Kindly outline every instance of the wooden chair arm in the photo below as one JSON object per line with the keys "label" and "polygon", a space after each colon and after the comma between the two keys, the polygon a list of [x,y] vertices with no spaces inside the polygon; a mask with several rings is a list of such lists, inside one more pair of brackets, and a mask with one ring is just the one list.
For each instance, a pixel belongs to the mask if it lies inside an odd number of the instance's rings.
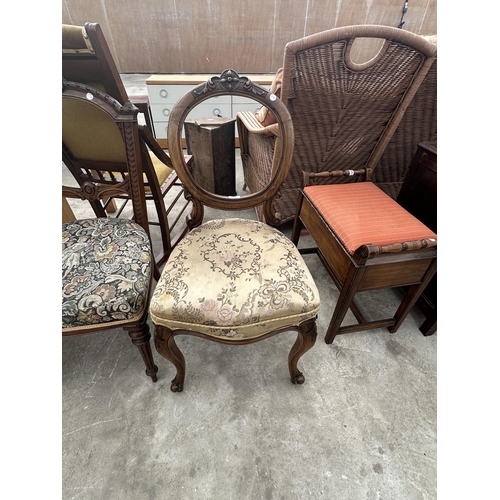
{"label": "wooden chair arm", "polygon": [[152,120],[150,108],[148,95],[138,95],[134,96],[129,96],[129,100],[135,105],[144,116],[146,124],[146,126],[150,129],[151,133],[154,130]]}
{"label": "wooden chair arm", "polygon": [[[171,168],[174,169],[173,165],[170,158],[164,151],[158,143],[156,139],[148,127],[143,125],[139,125],[139,132],[142,138],[148,147],[158,159]],[[193,155],[185,155],[185,160],[187,165],[191,164],[193,160]]]}
{"label": "wooden chair arm", "polygon": [[148,147],[155,155],[158,159],[168,166],[173,169],[174,168],[170,158],[163,150],[159,145],[153,135],[149,128],[143,125],[139,125],[139,132],[144,141]]}

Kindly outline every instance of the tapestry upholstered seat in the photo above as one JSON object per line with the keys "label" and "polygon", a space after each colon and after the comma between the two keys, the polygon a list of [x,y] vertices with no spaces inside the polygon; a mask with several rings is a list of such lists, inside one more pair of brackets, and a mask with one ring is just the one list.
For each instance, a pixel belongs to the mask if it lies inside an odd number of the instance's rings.
{"label": "tapestry upholstered seat", "polygon": [[[278,230],[258,221],[242,219],[226,219],[207,222],[191,231],[188,237],[181,241],[172,259],[166,265],[154,294],[154,298],[150,311],[153,322],[167,326],[172,330],[189,328],[220,339],[252,339],[261,336],[269,331],[290,325],[297,325],[317,314],[319,306],[319,295],[311,276],[304,268],[305,264],[292,242]],[[211,288],[207,290],[207,283],[212,283]]]}
{"label": "tapestry upholstered seat", "polygon": [[143,228],[136,223],[125,219],[107,218],[97,218],[71,221],[62,225],[62,328],[82,327],[110,322],[114,322],[114,326],[119,326],[120,322],[131,322],[141,318],[147,305],[148,292],[151,272],[151,247],[149,239]]}
{"label": "tapestry upholstered seat", "polygon": [[[184,95],[175,106],[170,116],[168,133],[170,154],[176,171],[186,190],[186,195],[193,203],[191,230],[172,252],[162,272],[151,301],[150,312],[155,328],[155,344],[157,351],[175,365],[177,372],[170,389],[175,392],[183,391],[186,360],[173,339],[177,334],[191,335],[222,343],[235,345],[252,343],[283,332],[298,331],[297,338],[288,355],[288,366],[292,384],[304,383],[304,377],[297,367],[298,359],[313,346],[317,335],[315,321],[320,304],[319,294],[309,270],[294,244],[279,231],[267,223],[240,218],[218,219],[202,222],[205,205],[213,208],[234,211],[262,205],[266,220],[273,225],[279,224],[280,216],[274,209],[274,199],[288,171],[293,150],[293,128],[289,114],[283,104],[272,93],[230,70],[226,70],[220,77],[215,77]],[[245,196],[223,196],[211,193],[198,183],[185,163],[181,143],[183,124],[188,113],[205,99],[227,94],[250,98],[269,107],[276,116],[280,131],[273,158],[273,173],[268,184],[258,192]]]}

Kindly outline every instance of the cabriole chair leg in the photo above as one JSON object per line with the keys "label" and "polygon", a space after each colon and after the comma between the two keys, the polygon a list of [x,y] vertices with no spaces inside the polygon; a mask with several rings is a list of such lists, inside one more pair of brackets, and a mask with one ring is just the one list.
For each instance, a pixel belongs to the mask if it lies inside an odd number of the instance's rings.
{"label": "cabriole chair leg", "polygon": [[289,353],[288,360],[288,365],[292,384],[304,384],[305,378],[302,373],[298,369],[297,364],[302,355],[312,348],[315,343],[317,336],[316,318],[314,318],[300,323],[297,338]]}
{"label": "cabriole chair leg", "polygon": [[185,375],[185,359],[182,353],[177,346],[175,342],[173,332],[165,326],[155,325],[154,341],[156,349],[160,354],[172,363],[173,363],[177,370],[176,376],[171,383],[171,392],[182,392]]}

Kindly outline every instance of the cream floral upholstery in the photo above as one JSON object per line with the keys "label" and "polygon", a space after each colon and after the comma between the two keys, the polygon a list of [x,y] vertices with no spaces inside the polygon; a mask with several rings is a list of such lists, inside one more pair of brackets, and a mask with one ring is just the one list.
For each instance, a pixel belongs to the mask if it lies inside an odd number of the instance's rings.
{"label": "cream floral upholstery", "polygon": [[[255,221],[235,218],[207,222],[195,229],[184,238],[172,253],[153,295],[150,312],[153,322],[171,329],[185,329],[198,331],[213,337],[233,339],[247,339],[254,338],[284,326],[297,325],[316,316],[320,303],[318,290],[298,250],[281,232],[263,223]],[[208,289],[206,283],[212,284]]]}
{"label": "cream floral upholstery", "polygon": [[98,324],[115,322],[117,325],[140,319],[146,307],[151,270],[151,251],[149,239],[143,228],[134,222],[125,219],[105,218],[97,218],[71,221],[62,225],[62,329],[79,327],[83,329]]}
{"label": "cream floral upholstery", "polygon": [[[275,209],[274,202],[287,175],[293,154],[294,138],[293,125],[289,112],[277,96],[228,68],[220,76],[214,76],[183,95],[171,111],[168,128],[169,150],[174,168],[185,189],[185,197],[194,205],[187,223],[191,230],[170,254],[152,297],[149,311],[155,327],[154,339],[156,350],[176,367],[176,374],[170,387],[173,392],[183,392],[186,367],[185,358],[174,340],[177,335],[192,335],[203,339],[231,345],[244,345],[267,339],[274,335],[292,331],[297,332],[297,337],[288,354],[288,367],[292,384],[303,384],[306,379],[298,367],[298,360],[313,347],[317,337],[316,317],[320,304],[319,294],[309,270],[296,247],[277,228],[282,217]],[[204,100],[223,95],[229,95],[253,99],[268,109],[276,116],[278,133],[272,159],[273,176],[258,192],[247,195],[223,196],[212,193],[194,177],[185,159],[181,140],[185,120],[191,110]],[[240,218],[232,218],[204,221],[204,206],[231,212],[261,206],[266,223]],[[229,349],[225,355],[232,355]]]}

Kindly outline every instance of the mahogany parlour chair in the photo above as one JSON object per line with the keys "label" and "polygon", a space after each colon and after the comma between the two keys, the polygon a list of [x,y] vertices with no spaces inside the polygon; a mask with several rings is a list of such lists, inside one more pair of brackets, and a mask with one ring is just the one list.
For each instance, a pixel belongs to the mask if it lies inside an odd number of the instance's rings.
{"label": "mahogany parlour chair", "polygon": [[[147,96],[128,97],[127,93],[99,23],[86,23],[85,26],[62,25],[62,75],[66,80],[80,82],[107,93],[123,105],[130,100],[145,116],[146,126],[139,125],[139,132],[143,146],[143,160],[144,182],[147,201],[154,201],[157,217],[149,219],[149,223],[160,228],[163,250],[156,258],[159,266],[165,261],[171,249],[187,233],[187,226],[183,222],[181,215],[188,212],[188,203],[183,200],[177,204],[183,192],[169,157],[158,144],[154,136],[150,116]],[[92,206],[97,216],[105,216],[105,211],[120,216],[128,200],[124,201],[118,211],[112,197],[101,202],[93,201]],[[64,162],[80,185],[86,180],[82,175],[82,171],[67,157]],[[152,185],[157,183],[151,178],[155,175],[161,188],[161,198],[151,191]],[[164,210],[159,207],[160,199],[168,200],[168,207]],[[170,224],[164,219],[170,215]],[[193,160],[188,156],[188,162]]]}
{"label": "mahogany parlour chair", "polygon": [[[274,200],[288,171],[293,150],[293,128],[289,113],[279,99],[273,94],[232,70],[225,70],[220,77],[213,77],[186,94],[178,101],[171,113],[168,128],[169,148],[174,166],[193,204],[193,210],[190,222],[192,229],[173,251],[165,266],[152,298],[150,312],[155,328],[155,345],[158,352],[173,363],[177,371],[170,389],[175,392],[184,390],[185,360],[174,339],[178,335],[191,335],[225,344],[236,345],[253,343],[286,331],[299,332],[288,356],[288,365],[292,384],[304,383],[304,377],[297,367],[298,359],[313,346],[316,338],[316,317],[320,304],[318,291],[310,273],[296,247],[279,231],[271,226],[279,223],[280,215],[274,211]],[[224,196],[213,194],[197,184],[184,160],[181,142],[183,125],[187,115],[196,105],[209,98],[221,95],[230,95],[250,98],[269,107],[276,116],[279,130],[273,160],[273,173],[269,183],[258,192],[243,196]],[[203,222],[204,206],[232,211],[252,208],[263,203],[265,216],[269,224],[237,217]]]}
{"label": "mahogany parlour chair", "polygon": [[[321,150],[336,158],[337,167],[321,172],[305,172],[292,234],[292,241],[298,245],[303,225],[318,246],[300,249],[302,254],[316,252],[341,292],[324,340],[330,344],[338,334],[385,327],[392,333],[397,330],[435,273],[437,264],[437,235],[405,210],[371,181],[373,170],[397,127],[409,103],[436,57],[436,46],[416,35],[399,29],[383,27],[359,26],[338,29],[287,45],[287,56],[296,60],[291,66],[298,87],[303,88],[313,75],[307,72],[308,52],[305,48],[313,44],[327,48],[323,56],[324,64],[332,67],[329,80],[322,81],[323,66],[316,62],[311,71],[336,98],[337,105],[328,109],[328,120],[331,131],[329,145]],[[357,292],[404,286],[406,292],[394,316],[386,319],[367,320],[360,305],[353,302]],[[351,50],[357,37],[383,39],[380,51],[371,61],[357,65],[351,59]],[[354,314],[358,324],[341,326],[349,307]],[[324,114],[321,104],[309,117]],[[321,157],[317,157],[318,165],[322,167]],[[316,155],[315,149],[311,147],[311,155]]]}
{"label": "mahogany parlour chair", "polygon": [[[293,222],[296,214],[298,196],[302,183],[302,170],[317,172],[334,169],[349,169],[351,164],[359,166],[356,141],[360,140],[358,127],[363,120],[370,119],[369,115],[358,116],[351,112],[362,90],[357,79],[352,77],[367,74],[362,65],[353,64],[349,69],[342,66],[343,51],[349,50],[358,61],[373,53],[377,46],[369,41],[376,34],[390,43],[384,65],[394,64],[397,69],[394,73],[395,79],[406,74],[414,74],[414,67],[409,65],[402,38],[421,41],[421,37],[400,29],[382,26],[360,26],[336,28],[287,43],[285,48],[282,68],[276,74],[270,89],[283,101],[291,115],[295,132],[295,144],[291,167],[282,189],[282,196],[276,200],[276,208],[282,215],[282,223]],[[431,109],[435,101],[436,72],[430,72],[428,85],[423,81],[428,91],[420,97],[413,120],[407,123],[395,143],[394,153],[383,159],[382,164],[377,166],[373,181],[387,191],[400,188],[418,143],[424,140],[432,140],[435,132],[435,112]],[[257,190],[268,180],[276,127],[273,118],[264,106],[257,113],[247,112],[242,114],[238,126],[245,181],[250,193]],[[409,160],[402,164],[393,159],[403,157]],[[347,46],[356,38],[360,38],[352,48]],[[392,72],[392,68],[386,66],[386,74]],[[262,220],[262,211],[258,210],[259,220]],[[365,148],[370,141],[364,140]],[[396,199],[397,191],[391,196]]]}
{"label": "mahogany parlour chair", "polygon": [[138,348],[146,366],[146,374],[156,383],[158,367],[154,363],[147,320],[154,265],[145,200],[137,118],[138,109],[129,102],[122,105],[110,96],[83,84],[63,80],[62,97],[62,133],[63,145],[76,157],[83,157],[96,150],[108,150],[108,137],[115,136],[110,149],[116,153],[120,148],[125,159],[122,164],[112,166],[119,172],[123,172],[123,181],[119,183],[106,183],[103,179],[107,174],[106,170],[101,170],[100,163],[93,166],[96,174],[93,179],[89,178],[81,187],[63,186],[62,197],[93,201],[108,196],[117,196],[125,194],[131,199],[134,212],[134,221],[124,218],[105,217],[73,220],[62,224],[62,337],[92,333],[114,328],[123,328]]}

